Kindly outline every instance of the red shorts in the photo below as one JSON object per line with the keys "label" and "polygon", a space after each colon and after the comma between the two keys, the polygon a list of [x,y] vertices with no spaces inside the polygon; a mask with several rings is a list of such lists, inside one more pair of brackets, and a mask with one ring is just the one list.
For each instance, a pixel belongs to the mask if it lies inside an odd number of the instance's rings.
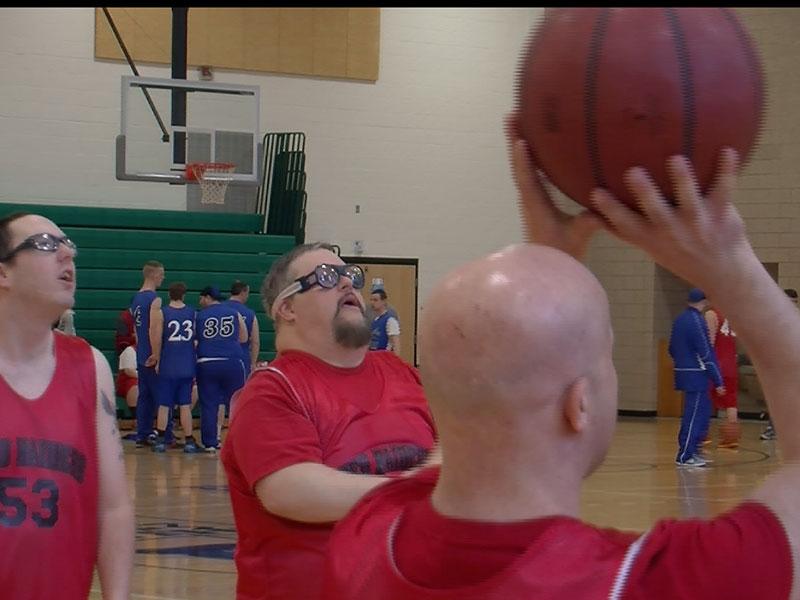
{"label": "red shorts", "polygon": [[725,394],[721,396],[716,393],[716,389],[713,383],[711,385],[710,394],[715,409],[738,408],[737,400],[738,384],[738,374],[731,376],[723,376],[723,384],[725,388]]}
{"label": "red shorts", "polygon": [[117,373],[116,386],[116,395],[126,398],[130,389],[138,384],[138,378],[129,376],[121,371]]}

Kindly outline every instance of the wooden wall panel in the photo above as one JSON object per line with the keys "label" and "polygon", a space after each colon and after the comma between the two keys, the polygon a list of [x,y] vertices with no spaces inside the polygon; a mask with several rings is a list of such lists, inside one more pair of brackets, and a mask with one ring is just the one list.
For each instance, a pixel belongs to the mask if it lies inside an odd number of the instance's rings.
{"label": "wooden wall panel", "polygon": [[[216,68],[306,75],[376,81],[379,73],[380,8],[315,8],[293,9],[263,8],[227,9],[213,8],[191,8],[189,12],[187,62],[189,66],[209,65]],[[110,13],[134,61],[140,63],[171,64],[171,9],[157,8],[109,8]],[[95,17],[95,59],[124,60],[123,54],[102,11],[98,7]]]}
{"label": "wooden wall panel", "polygon": [[348,10],[348,36],[347,77],[356,79],[377,80],[378,74],[380,39],[380,9],[360,8]]}

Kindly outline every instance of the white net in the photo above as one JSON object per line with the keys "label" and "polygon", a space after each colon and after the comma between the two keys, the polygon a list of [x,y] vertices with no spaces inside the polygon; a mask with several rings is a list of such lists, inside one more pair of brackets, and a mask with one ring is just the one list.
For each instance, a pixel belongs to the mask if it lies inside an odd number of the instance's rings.
{"label": "white net", "polygon": [[199,183],[201,190],[201,203],[206,204],[224,204],[226,190],[228,185],[233,178],[232,175],[235,169],[235,165],[231,163],[194,163],[188,166],[194,177]]}

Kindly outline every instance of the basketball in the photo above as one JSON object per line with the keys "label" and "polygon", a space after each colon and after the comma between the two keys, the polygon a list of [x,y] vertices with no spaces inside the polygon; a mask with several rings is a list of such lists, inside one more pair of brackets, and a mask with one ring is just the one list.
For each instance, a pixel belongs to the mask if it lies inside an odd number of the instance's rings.
{"label": "basketball", "polygon": [[729,447],[738,445],[739,440],[741,437],[741,426],[739,422],[732,423],[728,422],[724,422],[719,425],[720,439],[721,444]]}
{"label": "basketball", "polygon": [[591,189],[602,186],[634,209],[634,199],[622,181],[626,170],[634,166],[646,167],[665,196],[670,197],[671,187],[665,162],[670,155],[682,154],[692,159],[700,189],[706,193],[713,183],[722,147],[734,147],[743,166],[755,145],[761,124],[764,101],[762,69],[755,45],[734,11],[724,8],[598,8],[548,8],[524,51],[518,76],[517,98],[521,132],[528,143],[536,165],[563,194],[588,207]]}

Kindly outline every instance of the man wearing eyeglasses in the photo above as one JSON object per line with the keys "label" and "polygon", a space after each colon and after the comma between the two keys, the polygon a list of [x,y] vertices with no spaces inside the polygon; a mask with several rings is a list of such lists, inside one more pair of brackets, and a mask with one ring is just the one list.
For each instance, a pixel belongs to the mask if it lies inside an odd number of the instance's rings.
{"label": "man wearing eyeglasses", "polygon": [[360,290],[365,282],[361,267],[344,264],[330,245],[317,243],[299,246],[274,262],[261,290],[265,310],[275,320],[277,357],[268,367],[255,370],[234,404],[228,437],[222,451],[238,534],[236,561],[238,573],[237,600],[271,598],[312,600],[320,597],[327,541],[333,525],[366,493],[395,475],[423,464],[434,443],[435,430],[416,371],[391,352],[368,352],[371,335]]}
{"label": "man wearing eyeglasses", "polygon": [[128,494],[122,449],[117,428],[112,373],[103,355],[81,338],[52,331],[51,324],[74,304],[76,247],[54,223],[39,215],[16,213],[0,219],[0,453],[0,547],[4,556],[0,563],[0,588],[2,597],[41,600],[53,598],[88,598],[96,564],[104,599],[128,599],[133,555],[133,512]]}

